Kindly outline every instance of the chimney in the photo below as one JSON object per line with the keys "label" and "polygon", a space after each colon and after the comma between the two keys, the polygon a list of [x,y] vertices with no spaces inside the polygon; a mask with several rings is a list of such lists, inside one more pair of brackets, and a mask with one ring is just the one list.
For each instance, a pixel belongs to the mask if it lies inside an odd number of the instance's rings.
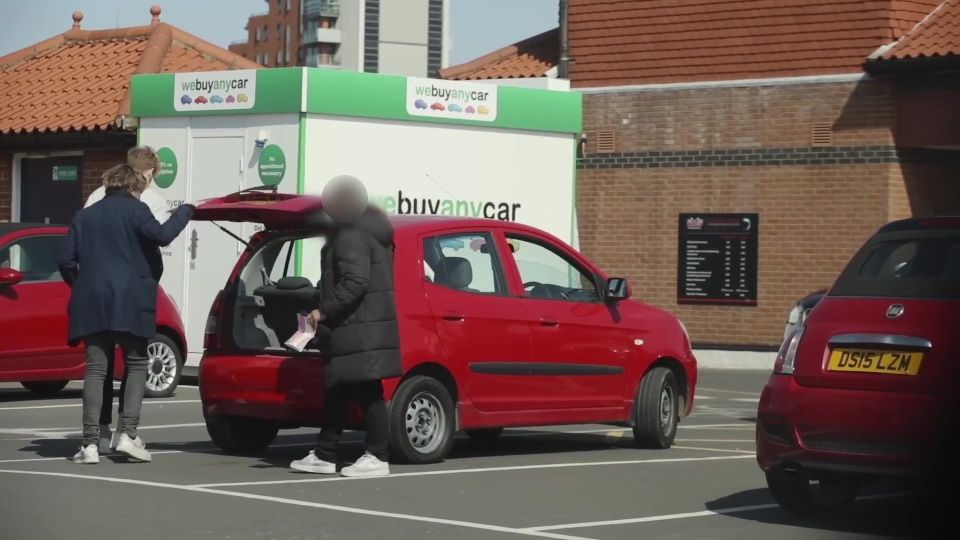
{"label": "chimney", "polygon": [[75,11],[72,15],[73,22],[72,29],[81,29],[81,21],[83,20],[84,14],[80,11]]}
{"label": "chimney", "polygon": [[158,5],[153,5],[150,9],[150,13],[152,17],[150,25],[157,25],[160,21],[161,7]]}

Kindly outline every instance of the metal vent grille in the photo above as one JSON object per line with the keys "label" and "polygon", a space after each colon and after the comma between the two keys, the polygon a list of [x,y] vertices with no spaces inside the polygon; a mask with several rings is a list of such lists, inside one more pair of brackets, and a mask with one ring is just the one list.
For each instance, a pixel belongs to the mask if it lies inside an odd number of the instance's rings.
{"label": "metal vent grille", "polygon": [[609,131],[598,131],[596,135],[596,149],[597,153],[614,153],[616,144],[615,132],[607,130]]}
{"label": "metal vent grille", "polygon": [[816,122],[812,124],[811,137],[812,146],[831,146],[833,143],[832,135],[833,135],[832,123],[828,122]]}

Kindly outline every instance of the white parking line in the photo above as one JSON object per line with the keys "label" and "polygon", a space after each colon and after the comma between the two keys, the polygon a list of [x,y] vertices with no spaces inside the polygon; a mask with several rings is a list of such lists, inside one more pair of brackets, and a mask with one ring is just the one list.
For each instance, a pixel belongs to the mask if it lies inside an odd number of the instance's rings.
{"label": "white parking line", "polygon": [[190,486],[130,479],[50,472],[8,470],[0,469],[0,473],[58,477],[162,488],[198,493],[217,495],[311,508],[363,515],[468,528],[525,536],[548,538],[559,540],[586,540],[586,538],[539,531],[479,523],[373,510],[261,495],[212,489],[196,486]]}
{"label": "white parking line", "polygon": [[[82,403],[72,403],[70,404],[47,405],[33,406],[0,407],[0,411],[32,410],[43,409],[69,408],[76,407],[82,407]],[[144,400],[142,405],[158,405],[175,404],[200,403],[202,400],[196,399],[194,400]],[[112,405],[118,405],[118,402],[114,401]]]}
{"label": "white parking line", "polygon": [[[7,463],[47,462],[50,461],[68,461],[73,456],[63,456],[61,457],[28,458],[0,460],[0,464]],[[158,451],[150,450],[151,455],[176,454],[196,453],[196,450],[156,450]],[[271,445],[270,448],[314,447],[315,443],[312,442],[308,443],[292,443]],[[214,450],[217,448],[210,443],[209,449]]]}
{"label": "white parking line", "polygon": [[657,459],[590,462],[560,463],[479,468],[434,470],[392,474],[386,477],[374,478],[348,478],[336,476],[290,480],[281,480],[246,482],[204,484],[198,484],[190,486],[207,488],[220,487],[235,487],[290,484],[328,482],[351,480],[388,480],[396,478],[401,478],[494,472],[582,467],[611,466],[624,465],[672,463],[732,460],[753,458],[752,452],[751,455],[721,456],[683,458],[661,458]]}
{"label": "white parking line", "polygon": [[739,450],[728,449],[706,448],[701,447],[679,446],[675,446],[671,447],[676,449],[691,450],[695,450],[716,452],[725,453],[731,453],[744,454],[755,455],[755,451]]}
{"label": "white parking line", "polygon": [[[49,439],[67,439],[73,436],[82,434],[82,430],[72,427],[64,428],[24,428],[0,429],[0,434],[24,435],[29,437],[27,439],[21,438],[3,440],[27,440],[36,438]],[[147,430],[170,429],[205,426],[205,423],[184,423],[182,424],[156,425],[146,426],[139,426],[137,430]]]}
{"label": "white parking line", "polygon": [[[540,532],[584,528],[643,523],[653,522],[732,514],[779,508],[777,504],[764,504],[724,508],[713,510],[653,516],[614,520],[563,524],[525,528],[524,530]],[[911,494],[905,493],[886,494],[858,497],[858,501],[889,499],[903,497]]]}
{"label": "white parking line", "polygon": [[728,401],[732,401],[737,402],[754,403],[758,403],[760,398],[758,397],[753,397],[751,398],[733,398]]}
{"label": "white parking line", "polygon": [[703,390],[704,391],[726,393],[730,394],[741,395],[754,396],[758,398],[760,397],[760,393],[756,392],[752,392],[738,391],[723,389],[703,387],[698,386],[697,389],[699,391]]}

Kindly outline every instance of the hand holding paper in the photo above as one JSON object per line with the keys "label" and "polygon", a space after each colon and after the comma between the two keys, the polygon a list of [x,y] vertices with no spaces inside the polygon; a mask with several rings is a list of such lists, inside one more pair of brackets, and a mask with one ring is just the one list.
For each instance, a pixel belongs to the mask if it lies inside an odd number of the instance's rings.
{"label": "hand holding paper", "polygon": [[316,332],[315,325],[311,323],[311,318],[302,314],[298,314],[298,330],[285,342],[285,346],[297,352],[302,352],[315,336]]}

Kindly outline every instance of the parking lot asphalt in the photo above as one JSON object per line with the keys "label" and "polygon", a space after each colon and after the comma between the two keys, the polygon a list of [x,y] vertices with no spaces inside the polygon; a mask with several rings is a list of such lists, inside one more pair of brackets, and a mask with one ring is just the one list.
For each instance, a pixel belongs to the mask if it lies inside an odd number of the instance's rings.
{"label": "parking lot asphalt", "polygon": [[[141,433],[155,457],[152,464],[134,464],[104,456],[98,466],[80,466],[68,461],[79,445],[80,383],[75,382],[54,399],[37,399],[15,384],[0,384],[0,536],[3,540],[78,538],[380,539],[434,538],[487,539],[534,537],[563,539],[714,538],[760,539],[897,537],[907,531],[903,497],[885,491],[871,492],[845,513],[825,518],[797,519],[775,507],[754,458],[754,416],[766,373],[746,371],[702,371],[694,414],[683,421],[674,449],[660,451],[633,449],[631,431],[609,426],[587,425],[507,430],[495,446],[479,447],[462,437],[446,462],[432,465],[392,465],[392,477],[377,479],[348,479],[301,474],[286,469],[289,461],[303,456],[312,446],[315,430],[285,431],[260,458],[228,456],[213,447],[204,428],[197,388],[183,385],[172,398],[144,402]],[[356,458],[361,451],[359,433],[348,434],[345,458]]]}

